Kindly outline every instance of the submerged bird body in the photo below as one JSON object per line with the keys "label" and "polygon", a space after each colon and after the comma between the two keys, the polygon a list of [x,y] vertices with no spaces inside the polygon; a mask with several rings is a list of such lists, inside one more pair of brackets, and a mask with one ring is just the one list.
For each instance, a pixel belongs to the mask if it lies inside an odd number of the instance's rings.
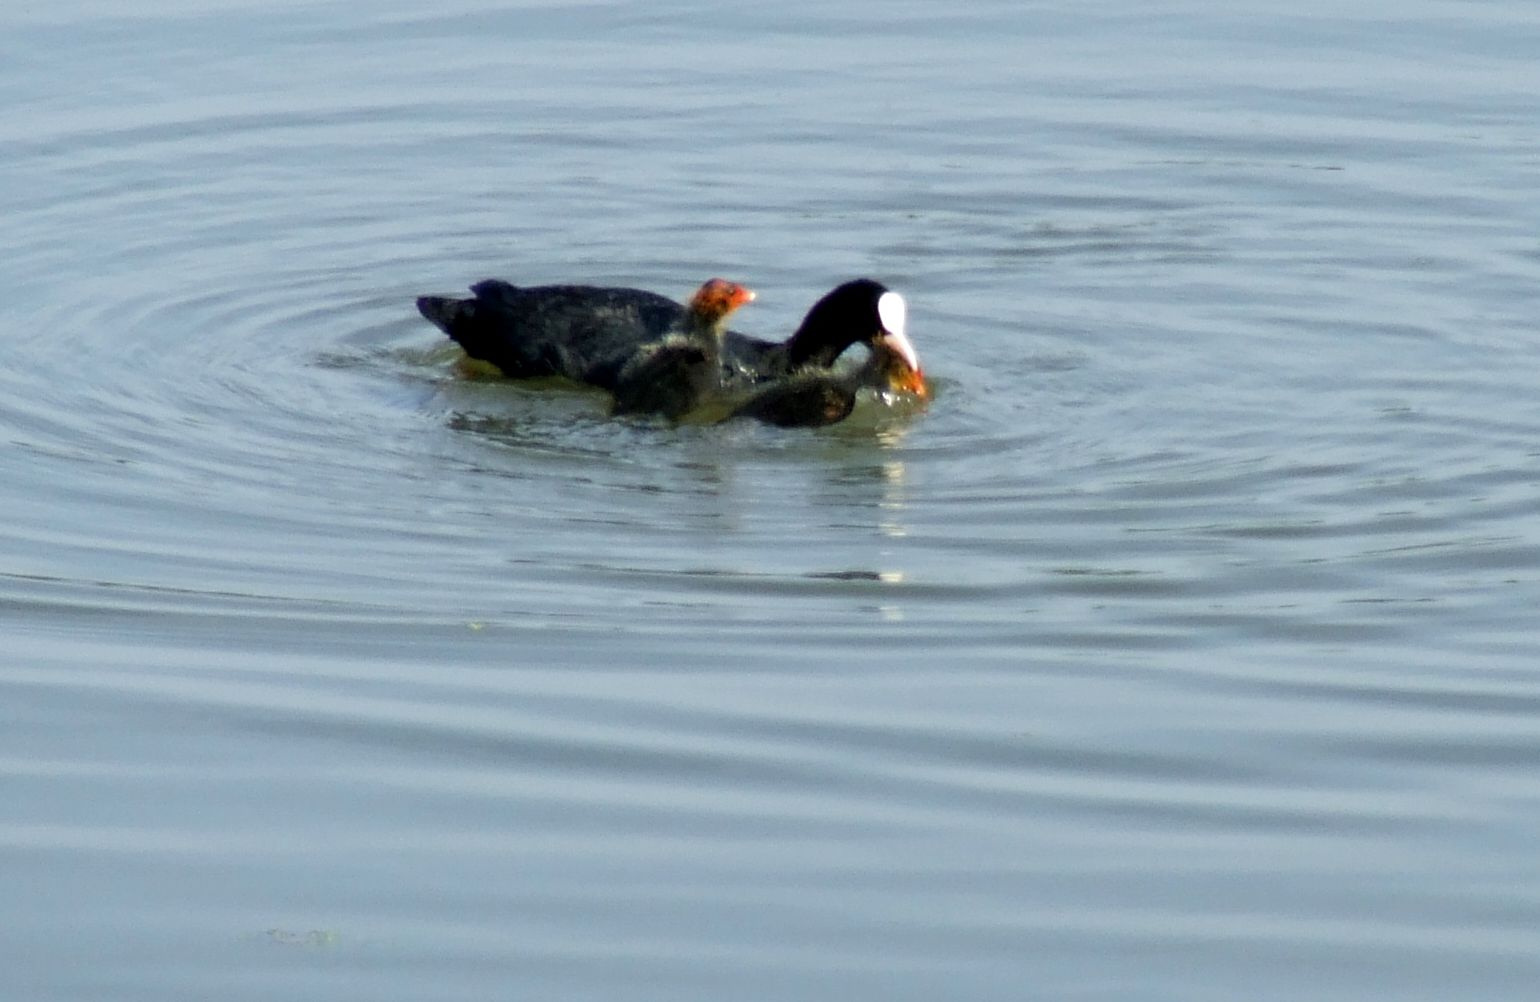
{"label": "submerged bird body", "polygon": [[860,392],[866,389],[882,395],[898,390],[924,398],[928,393],[918,369],[911,366],[909,358],[889,345],[880,343],[872,346],[866,361],[857,368],[841,372],[824,369],[803,369],[781,379],[765,383],[736,405],[730,416],[751,418],[782,427],[810,427],[831,424],[844,420],[853,410]]}

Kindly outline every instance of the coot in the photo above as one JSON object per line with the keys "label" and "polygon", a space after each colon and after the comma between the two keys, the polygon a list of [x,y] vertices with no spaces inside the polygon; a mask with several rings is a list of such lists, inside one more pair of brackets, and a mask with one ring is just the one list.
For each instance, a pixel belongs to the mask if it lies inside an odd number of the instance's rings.
{"label": "coot", "polygon": [[[511,378],[559,376],[613,391],[620,373],[644,345],[655,343],[682,326],[687,308],[669,298],[639,289],[570,285],[518,287],[499,280],[487,280],[472,286],[473,299],[424,296],[417,300],[418,311],[452,338],[472,357],[491,363]],[[904,298],[875,280],[863,278],[841,284],[814,304],[793,336],[781,343],[728,331],[721,346],[726,377],[750,383],[780,378],[805,368],[827,368],[851,345],[885,346],[906,363],[910,391],[925,392],[919,361],[905,330]]]}
{"label": "coot", "polygon": [[693,297],[679,322],[658,340],[639,346],[619,370],[613,383],[614,414],[658,414],[675,421],[721,397],[723,389],[722,341],[728,315],[755,298],[755,293],[741,285],[717,278],[704,283]]}
{"label": "coot", "polygon": [[787,376],[760,384],[734,406],[730,417],[747,417],[783,427],[827,425],[844,420],[853,410],[860,390],[869,389],[881,394],[897,390],[925,397],[928,393],[921,372],[912,363],[912,354],[906,354],[886,342],[872,345],[868,358],[859,368],[842,372],[817,368],[804,368]]}

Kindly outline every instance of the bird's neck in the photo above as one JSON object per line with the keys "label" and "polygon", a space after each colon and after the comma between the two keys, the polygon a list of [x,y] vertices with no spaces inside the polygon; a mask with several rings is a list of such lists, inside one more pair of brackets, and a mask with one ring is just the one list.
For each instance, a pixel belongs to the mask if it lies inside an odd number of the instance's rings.
{"label": "bird's neck", "polygon": [[786,354],[788,366],[792,371],[810,366],[824,368],[832,366],[840,351],[818,337],[815,331],[805,324],[792,335],[787,343]]}

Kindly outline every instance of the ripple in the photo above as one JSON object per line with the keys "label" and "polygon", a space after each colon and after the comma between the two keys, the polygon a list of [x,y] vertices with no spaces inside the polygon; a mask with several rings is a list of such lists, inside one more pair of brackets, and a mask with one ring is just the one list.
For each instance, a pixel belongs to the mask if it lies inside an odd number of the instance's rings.
{"label": "ripple", "polygon": [[[762,10],[730,30],[688,8],[522,6],[494,12],[470,3],[440,12],[247,2],[110,17],[88,5],[0,15],[12,41],[0,214],[7,336],[0,340],[0,613],[9,627],[0,843],[29,861],[18,885],[28,914],[5,966],[29,997],[219,996],[237,969],[252,996],[313,994],[339,960],[369,997],[602,996],[938,996],[1247,997],[1268,968],[1277,998],[1450,997],[1533,984],[1535,609],[1540,418],[1534,387],[1532,213],[1513,199],[1533,167],[1518,80],[1534,25],[1494,6],[1455,33],[1491,58],[1426,79],[1449,27],[1424,5],[1381,25],[1310,14],[1249,35],[1227,16],[1019,10],[885,12],[873,47],[849,45],[862,11]],[[722,271],[755,277],[752,331],[786,331],[833,278],[872,273],[903,289],[936,396],[921,414],[868,408],[839,428],[679,427],[609,418],[602,393],[470,377],[411,301],[491,275],[679,289]]]}

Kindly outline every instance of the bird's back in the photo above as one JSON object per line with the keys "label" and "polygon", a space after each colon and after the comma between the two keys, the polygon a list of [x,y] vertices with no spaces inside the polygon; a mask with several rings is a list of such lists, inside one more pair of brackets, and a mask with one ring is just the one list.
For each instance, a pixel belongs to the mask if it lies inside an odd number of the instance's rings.
{"label": "bird's back", "polygon": [[610,389],[621,366],[644,345],[661,339],[681,321],[685,307],[663,296],[641,290],[575,285],[520,287],[498,280],[486,280],[472,287],[473,299],[419,298],[418,310],[454,340],[472,357],[495,364],[505,375],[516,378],[560,376]]}

